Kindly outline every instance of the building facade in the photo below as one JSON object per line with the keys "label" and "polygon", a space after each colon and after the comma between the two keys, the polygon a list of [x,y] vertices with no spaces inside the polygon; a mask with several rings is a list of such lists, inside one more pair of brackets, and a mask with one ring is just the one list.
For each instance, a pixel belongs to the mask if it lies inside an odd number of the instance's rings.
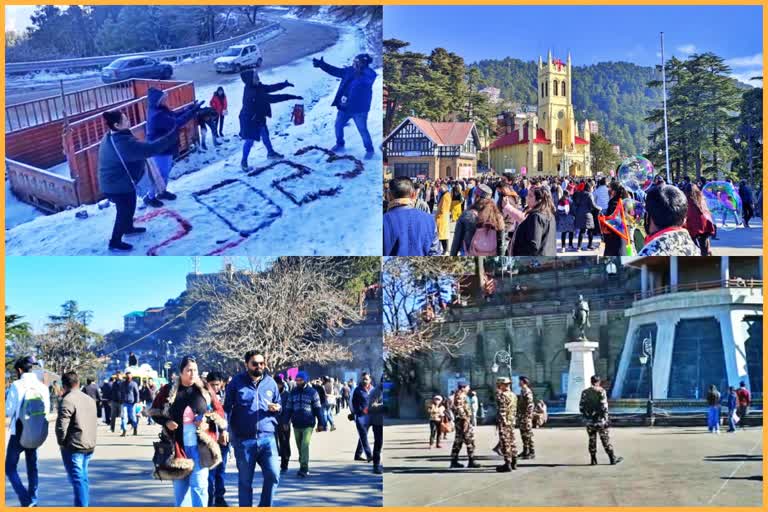
{"label": "building facade", "polygon": [[[629,322],[624,348],[612,394],[613,398],[647,398],[651,383],[654,399],[704,399],[710,385],[715,384],[722,393],[744,381],[755,396],[762,396],[762,316],[763,298],[761,257],[722,257],[697,258],[661,257],[640,258],[628,264],[641,270],[641,291],[625,314]],[[652,370],[650,363],[642,364],[640,359],[644,340],[651,346]]]}
{"label": "building facade", "polygon": [[572,98],[572,66],[569,54],[565,63],[558,59],[554,59],[549,51],[546,64],[539,58],[538,75],[538,103],[536,112],[514,118],[514,129],[493,142],[490,147],[491,165],[499,174],[512,171],[529,176],[591,176],[590,135],[590,122],[586,119],[580,126],[575,119]]}
{"label": "building facade", "polygon": [[475,176],[477,169],[477,164],[480,141],[476,126],[470,122],[434,122],[414,117],[408,117],[386,137],[383,144],[384,158],[394,177],[402,176],[427,178],[431,180],[451,178],[467,178]]}

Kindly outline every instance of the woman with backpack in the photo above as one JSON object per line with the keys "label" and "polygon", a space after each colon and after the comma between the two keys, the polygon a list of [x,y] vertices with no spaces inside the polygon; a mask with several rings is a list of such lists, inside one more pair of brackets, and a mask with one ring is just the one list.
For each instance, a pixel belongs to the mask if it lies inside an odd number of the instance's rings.
{"label": "woman with backpack", "polygon": [[532,187],[528,194],[528,210],[525,218],[515,232],[512,244],[512,256],[556,256],[556,242],[555,209],[548,187]]}
{"label": "woman with backpack", "polygon": [[[561,244],[562,252],[571,251],[575,249],[573,245],[575,217],[571,211],[571,204],[567,190],[563,190],[562,195],[556,206],[556,229],[561,235]],[[568,246],[566,250],[566,234],[568,237]]]}
{"label": "woman with backpack", "polygon": [[108,246],[111,251],[130,251],[133,246],[121,240],[124,235],[140,234],[146,232],[146,228],[133,226],[133,218],[136,208],[137,184],[145,174],[147,158],[166,152],[176,144],[175,131],[168,133],[152,142],[139,141],[131,132],[131,123],[127,116],[119,111],[107,111],[102,114],[109,130],[100,143],[98,165],[99,186],[101,191],[116,206],[116,216],[111,238]]}
{"label": "woman with backpack", "polygon": [[505,230],[505,224],[503,216],[494,202],[491,198],[492,190],[486,185],[478,185],[476,189],[476,197],[471,208],[462,214],[455,227],[450,256],[456,256],[460,254],[467,256],[497,256],[497,233]]}

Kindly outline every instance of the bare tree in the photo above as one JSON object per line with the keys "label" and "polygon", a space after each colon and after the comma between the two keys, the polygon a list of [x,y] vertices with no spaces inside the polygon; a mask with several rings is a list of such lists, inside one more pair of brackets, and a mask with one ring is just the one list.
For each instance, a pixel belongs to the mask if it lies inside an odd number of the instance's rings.
{"label": "bare tree", "polygon": [[461,326],[449,325],[441,321],[441,311],[436,311],[436,305],[424,300],[427,293],[425,284],[432,282],[439,286],[454,281],[457,275],[461,275],[472,269],[472,260],[468,258],[417,258],[392,258],[385,260],[382,278],[383,312],[385,328],[384,337],[384,349],[388,358],[402,359],[429,352],[444,352],[455,358],[466,337],[466,332]]}
{"label": "bare tree", "polygon": [[202,336],[192,344],[232,360],[240,360],[247,350],[262,350],[271,368],[283,368],[304,363],[324,364],[329,362],[351,360],[349,348],[338,343],[333,337],[353,323],[363,320],[357,305],[357,295],[339,286],[339,274],[332,269],[323,268],[310,258],[279,258],[267,268],[254,272],[240,272],[203,279],[191,292],[193,298],[207,304],[208,312]]}

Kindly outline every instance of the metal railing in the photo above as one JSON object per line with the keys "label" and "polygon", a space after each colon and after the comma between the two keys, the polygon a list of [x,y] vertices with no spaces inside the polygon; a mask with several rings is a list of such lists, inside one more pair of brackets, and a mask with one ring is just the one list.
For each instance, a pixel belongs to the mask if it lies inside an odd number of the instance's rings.
{"label": "metal railing", "polygon": [[155,58],[173,58],[177,60],[188,57],[214,53],[225,49],[233,44],[244,42],[256,37],[267,35],[281,28],[279,23],[271,22],[253,31],[224,40],[206,44],[174,49],[145,52],[134,52],[125,54],[80,58],[42,61],[12,62],[6,63],[6,75],[28,73],[36,71],[55,71],[81,69],[102,66],[110,63],[118,58],[136,55],[143,55]]}
{"label": "metal railing", "polygon": [[680,284],[674,286],[668,285],[643,292],[635,293],[635,301],[667,294],[694,291],[698,291],[725,288],[746,288],[750,289],[763,287],[763,281],[759,279],[753,279],[734,278],[726,280],[708,281]]}

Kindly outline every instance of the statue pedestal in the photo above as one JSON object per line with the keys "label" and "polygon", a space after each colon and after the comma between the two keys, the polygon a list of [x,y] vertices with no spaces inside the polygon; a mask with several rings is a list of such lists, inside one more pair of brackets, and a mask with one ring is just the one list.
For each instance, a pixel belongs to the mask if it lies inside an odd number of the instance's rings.
{"label": "statue pedestal", "polygon": [[568,381],[567,396],[565,412],[572,413],[579,413],[579,404],[582,391],[591,385],[589,380],[595,373],[595,369],[592,352],[599,347],[599,343],[586,340],[566,343],[565,347],[571,354]]}

